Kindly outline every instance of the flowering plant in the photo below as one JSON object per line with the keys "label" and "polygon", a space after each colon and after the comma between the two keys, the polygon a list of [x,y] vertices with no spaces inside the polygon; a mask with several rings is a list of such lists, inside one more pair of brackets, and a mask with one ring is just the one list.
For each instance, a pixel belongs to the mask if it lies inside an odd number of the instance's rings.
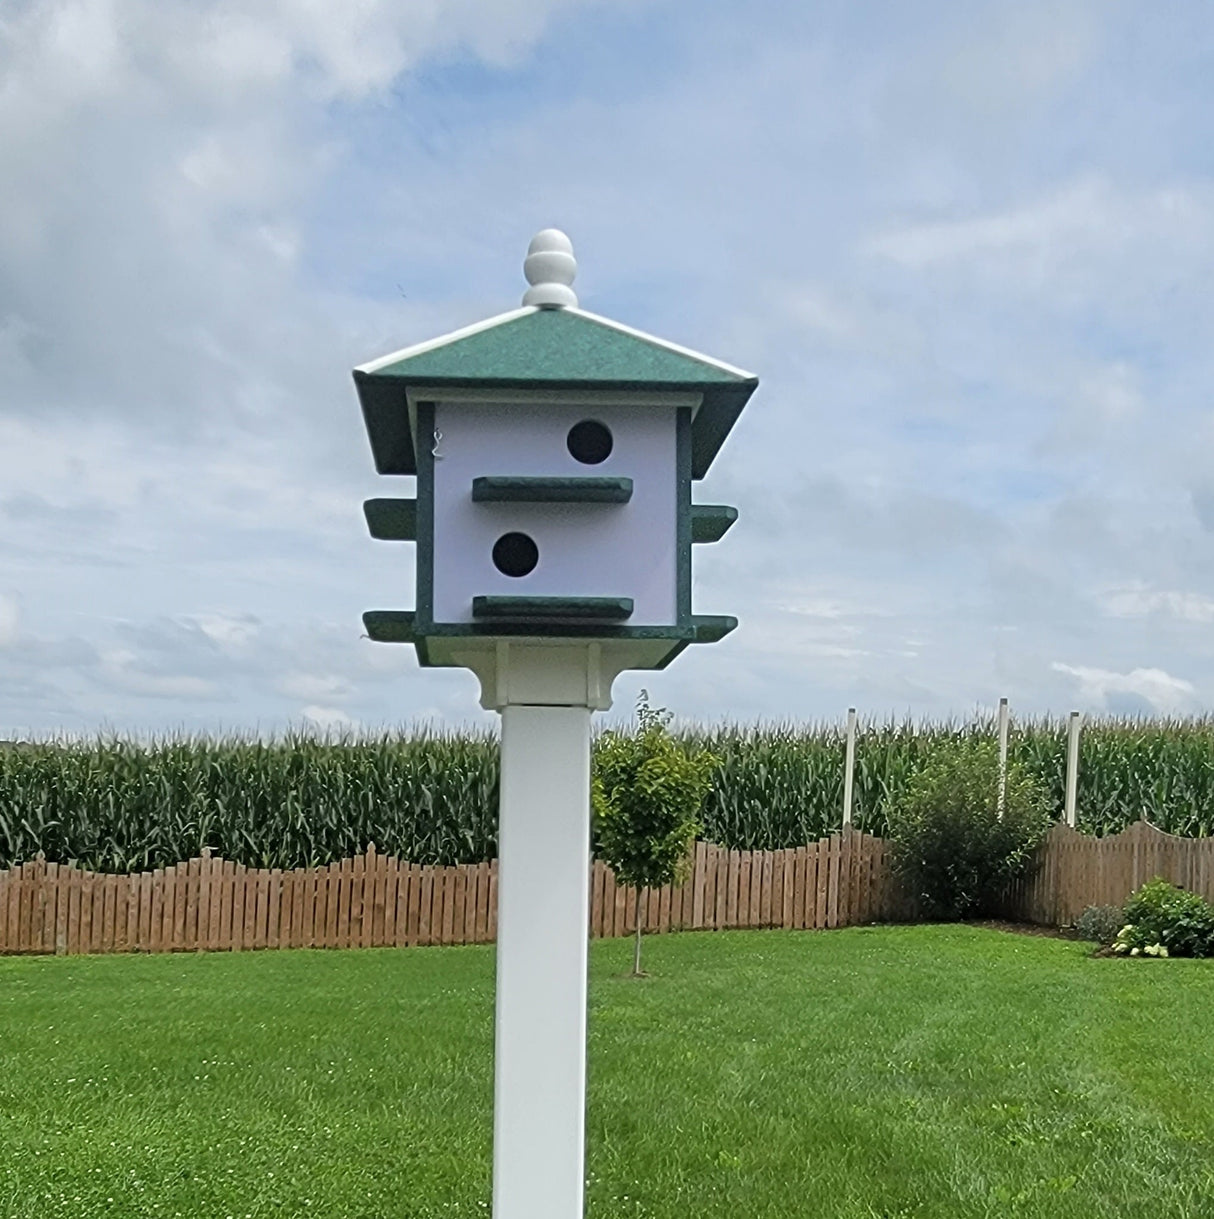
{"label": "flowering plant", "polygon": [[1113,952],[1120,955],[1166,957],[1170,955],[1166,946],[1159,942],[1145,942],[1151,938],[1147,929],[1127,923],[1118,933],[1111,946]]}
{"label": "flowering plant", "polygon": [[1126,922],[1113,941],[1112,951],[1120,955],[1201,957],[1214,956],[1214,907],[1199,895],[1179,888],[1159,877],[1140,887],[1126,904]]}

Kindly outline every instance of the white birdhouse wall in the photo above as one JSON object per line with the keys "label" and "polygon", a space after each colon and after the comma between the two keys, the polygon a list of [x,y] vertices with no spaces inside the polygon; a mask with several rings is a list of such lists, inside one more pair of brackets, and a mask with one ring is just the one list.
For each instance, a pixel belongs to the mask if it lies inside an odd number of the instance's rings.
{"label": "white birdhouse wall", "polygon": [[[667,625],[677,623],[677,546],[678,494],[676,407],[672,406],[513,404],[441,401],[435,407],[433,526],[433,620],[458,624],[473,621],[472,599],[476,596],[627,597],[635,602],[628,626]],[[473,502],[473,479],[485,477],[624,477],[632,480],[632,496],[627,503],[563,503]],[[539,556],[533,569],[521,577],[504,574],[494,560],[494,546],[507,533],[520,533],[533,540]],[[610,452],[603,460],[580,461],[570,452],[570,430],[587,420],[601,424],[610,432]],[[603,450],[591,443],[582,456],[598,458]],[[590,440],[601,445],[603,432],[591,428]]]}

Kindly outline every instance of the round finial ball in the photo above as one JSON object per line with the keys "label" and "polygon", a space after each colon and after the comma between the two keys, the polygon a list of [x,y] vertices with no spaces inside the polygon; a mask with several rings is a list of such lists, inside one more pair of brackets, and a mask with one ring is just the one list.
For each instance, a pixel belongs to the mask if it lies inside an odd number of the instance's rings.
{"label": "round finial ball", "polygon": [[572,256],[573,250],[570,238],[561,230],[554,228],[549,228],[540,231],[532,238],[527,251],[528,255],[546,252],[560,252]]}
{"label": "round finial ball", "polygon": [[523,305],[551,308],[577,305],[577,298],[571,287],[576,275],[577,265],[569,238],[561,230],[550,228],[540,231],[531,241],[524,264],[524,274],[530,286],[523,298]]}

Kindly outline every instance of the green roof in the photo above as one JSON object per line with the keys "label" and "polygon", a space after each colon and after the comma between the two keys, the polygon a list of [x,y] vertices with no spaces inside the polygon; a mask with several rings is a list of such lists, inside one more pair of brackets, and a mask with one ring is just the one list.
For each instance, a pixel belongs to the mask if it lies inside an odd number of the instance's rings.
{"label": "green roof", "polygon": [[379,473],[416,474],[415,454],[408,421],[406,390],[411,387],[562,388],[700,392],[704,398],[692,426],[692,477],[702,478],[758,382],[756,377],[728,365],[575,308],[523,308],[356,368],[354,375]]}

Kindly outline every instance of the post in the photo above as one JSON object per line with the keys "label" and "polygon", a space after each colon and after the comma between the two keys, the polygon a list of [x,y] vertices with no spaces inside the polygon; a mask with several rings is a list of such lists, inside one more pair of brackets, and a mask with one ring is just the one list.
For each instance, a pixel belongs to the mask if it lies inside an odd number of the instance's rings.
{"label": "post", "polygon": [[856,708],[848,708],[845,761],[842,825],[844,829],[850,828],[852,823],[853,789],[856,729]]}
{"label": "post", "polygon": [[1073,829],[1077,823],[1077,788],[1079,761],[1080,727],[1080,712],[1071,711],[1068,722],[1065,798],[1065,823]]}
{"label": "post", "polygon": [[1008,746],[1009,720],[1008,700],[1005,696],[999,699],[998,722],[999,770],[998,802],[997,807],[998,818],[1002,820],[1004,813],[1006,801]]}
{"label": "post", "polygon": [[502,725],[498,895],[493,1176],[493,1219],[582,1219],[584,1203],[584,1155],[587,962],[590,848],[590,707],[506,703],[501,709]]}

